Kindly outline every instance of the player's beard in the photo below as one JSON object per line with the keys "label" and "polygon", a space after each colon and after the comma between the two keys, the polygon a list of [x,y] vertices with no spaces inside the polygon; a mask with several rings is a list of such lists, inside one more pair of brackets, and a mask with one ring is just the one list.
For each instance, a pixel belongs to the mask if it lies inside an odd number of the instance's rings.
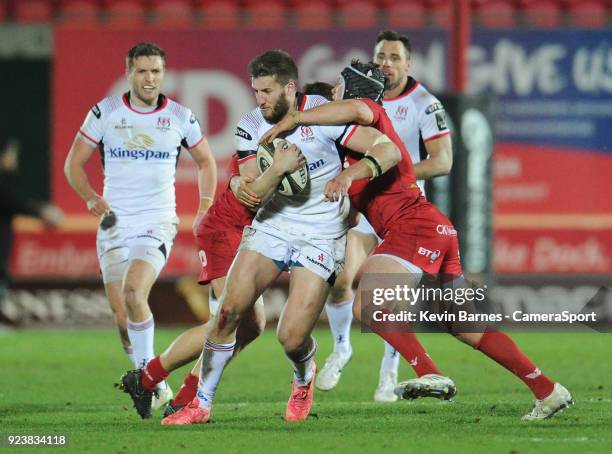
{"label": "player's beard", "polygon": [[283,93],[280,98],[279,98],[270,115],[266,117],[264,114],[264,118],[270,123],[274,124],[279,122],[287,113],[289,109],[289,101],[285,93]]}
{"label": "player's beard", "polygon": [[391,91],[399,87],[406,78],[406,77],[402,78],[398,78],[394,83],[388,82],[387,83],[385,89],[385,91]]}

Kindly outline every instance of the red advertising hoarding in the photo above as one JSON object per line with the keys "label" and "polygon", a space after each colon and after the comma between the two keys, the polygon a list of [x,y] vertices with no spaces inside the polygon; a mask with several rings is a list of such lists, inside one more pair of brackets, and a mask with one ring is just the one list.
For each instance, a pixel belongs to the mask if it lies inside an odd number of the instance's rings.
{"label": "red advertising hoarding", "polygon": [[[19,230],[11,269],[16,277],[94,277],[98,274],[95,253],[95,220],[86,213],[85,206],[68,185],[63,172],[65,156],[88,110],[103,97],[127,91],[124,54],[138,41],[155,41],[167,51],[167,65],[164,93],[195,111],[219,164],[221,186],[225,184],[227,161],[233,152],[233,136],[237,120],[255,105],[245,67],[256,54],[271,48],[284,48],[294,55],[302,83],[318,80],[333,82],[342,67],[353,57],[369,60],[377,31],[271,32],[244,31],[122,31],[68,30],[58,29],[55,34],[52,94],[52,198],[68,215],[67,227],[55,234]],[[571,147],[506,141],[496,143],[494,171],[495,209],[495,271],[501,272],[612,272],[612,211],[607,194],[611,192],[612,154]],[[183,222],[165,275],[194,274],[198,266],[189,224],[198,202],[194,163],[184,151],[177,167],[177,210]],[[410,33],[413,44],[413,74],[433,92],[442,92],[446,87],[446,35],[442,32],[416,31]],[[101,192],[102,184],[100,159],[94,157],[87,167],[93,186]],[[472,68],[471,77],[482,81],[477,72],[488,68]],[[486,35],[494,47],[496,38]]]}

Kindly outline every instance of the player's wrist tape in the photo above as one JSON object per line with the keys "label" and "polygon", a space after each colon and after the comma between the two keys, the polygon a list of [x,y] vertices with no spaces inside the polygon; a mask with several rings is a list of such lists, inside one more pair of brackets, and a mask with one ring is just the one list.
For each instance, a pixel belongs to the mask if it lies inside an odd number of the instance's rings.
{"label": "player's wrist tape", "polygon": [[377,178],[379,176],[383,173],[382,168],[380,164],[376,158],[370,155],[366,154],[362,159],[365,163],[370,168],[372,172],[372,176],[371,179]]}

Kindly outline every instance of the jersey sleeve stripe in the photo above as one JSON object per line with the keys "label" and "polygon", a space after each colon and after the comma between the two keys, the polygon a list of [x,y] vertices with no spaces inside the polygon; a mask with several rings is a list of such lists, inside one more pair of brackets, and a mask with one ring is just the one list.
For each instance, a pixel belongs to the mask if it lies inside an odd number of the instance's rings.
{"label": "jersey sleeve stripe", "polygon": [[97,146],[98,144],[98,142],[96,141],[81,130],[79,130],[79,132],[82,136],[88,140],[93,143],[94,146]]}
{"label": "jersey sleeve stripe", "polygon": [[356,131],[358,129],[359,125],[353,125],[349,130],[348,134],[346,134],[344,139],[341,141],[341,145],[343,146],[347,146],[346,145],[352,136]]}
{"label": "jersey sleeve stripe", "polygon": [[191,150],[196,147],[203,141],[205,137],[203,135],[196,143],[188,147],[188,150]]}
{"label": "jersey sleeve stripe", "polygon": [[308,95],[304,95],[300,107],[299,105],[298,111],[303,111],[306,105],[308,97]]}
{"label": "jersey sleeve stripe", "polygon": [[450,135],[452,133],[449,131],[447,131],[430,137],[428,138],[424,138],[423,140],[424,144],[426,142],[440,138],[444,136]]}

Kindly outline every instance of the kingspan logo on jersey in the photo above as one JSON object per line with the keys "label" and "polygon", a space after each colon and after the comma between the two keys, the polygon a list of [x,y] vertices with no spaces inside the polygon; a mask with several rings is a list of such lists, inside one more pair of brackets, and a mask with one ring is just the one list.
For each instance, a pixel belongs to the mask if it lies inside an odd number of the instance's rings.
{"label": "kingspan logo on jersey", "polygon": [[141,159],[145,160],[156,159],[156,160],[171,159],[170,153],[166,151],[158,151],[150,149],[156,142],[151,138],[144,134],[138,134],[128,141],[124,142],[125,148],[120,147],[110,148],[109,147],[107,156],[110,158],[127,158],[133,160]]}
{"label": "kingspan logo on jersey", "polygon": [[148,160],[155,159],[157,160],[170,159],[171,157],[169,152],[164,152],[160,151],[137,149],[136,150],[132,149],[114,148],[109,148],[107,156],[111,158],[128,158],[134,160],[141,159]]}
{"label": "kingspan logo on jersey", "polygon": [[308,164],[308,168],[310,172],[314,171],[319,168],[323,166],[324,166],[325,162],[323,159],[320,159],[316,161]]}

